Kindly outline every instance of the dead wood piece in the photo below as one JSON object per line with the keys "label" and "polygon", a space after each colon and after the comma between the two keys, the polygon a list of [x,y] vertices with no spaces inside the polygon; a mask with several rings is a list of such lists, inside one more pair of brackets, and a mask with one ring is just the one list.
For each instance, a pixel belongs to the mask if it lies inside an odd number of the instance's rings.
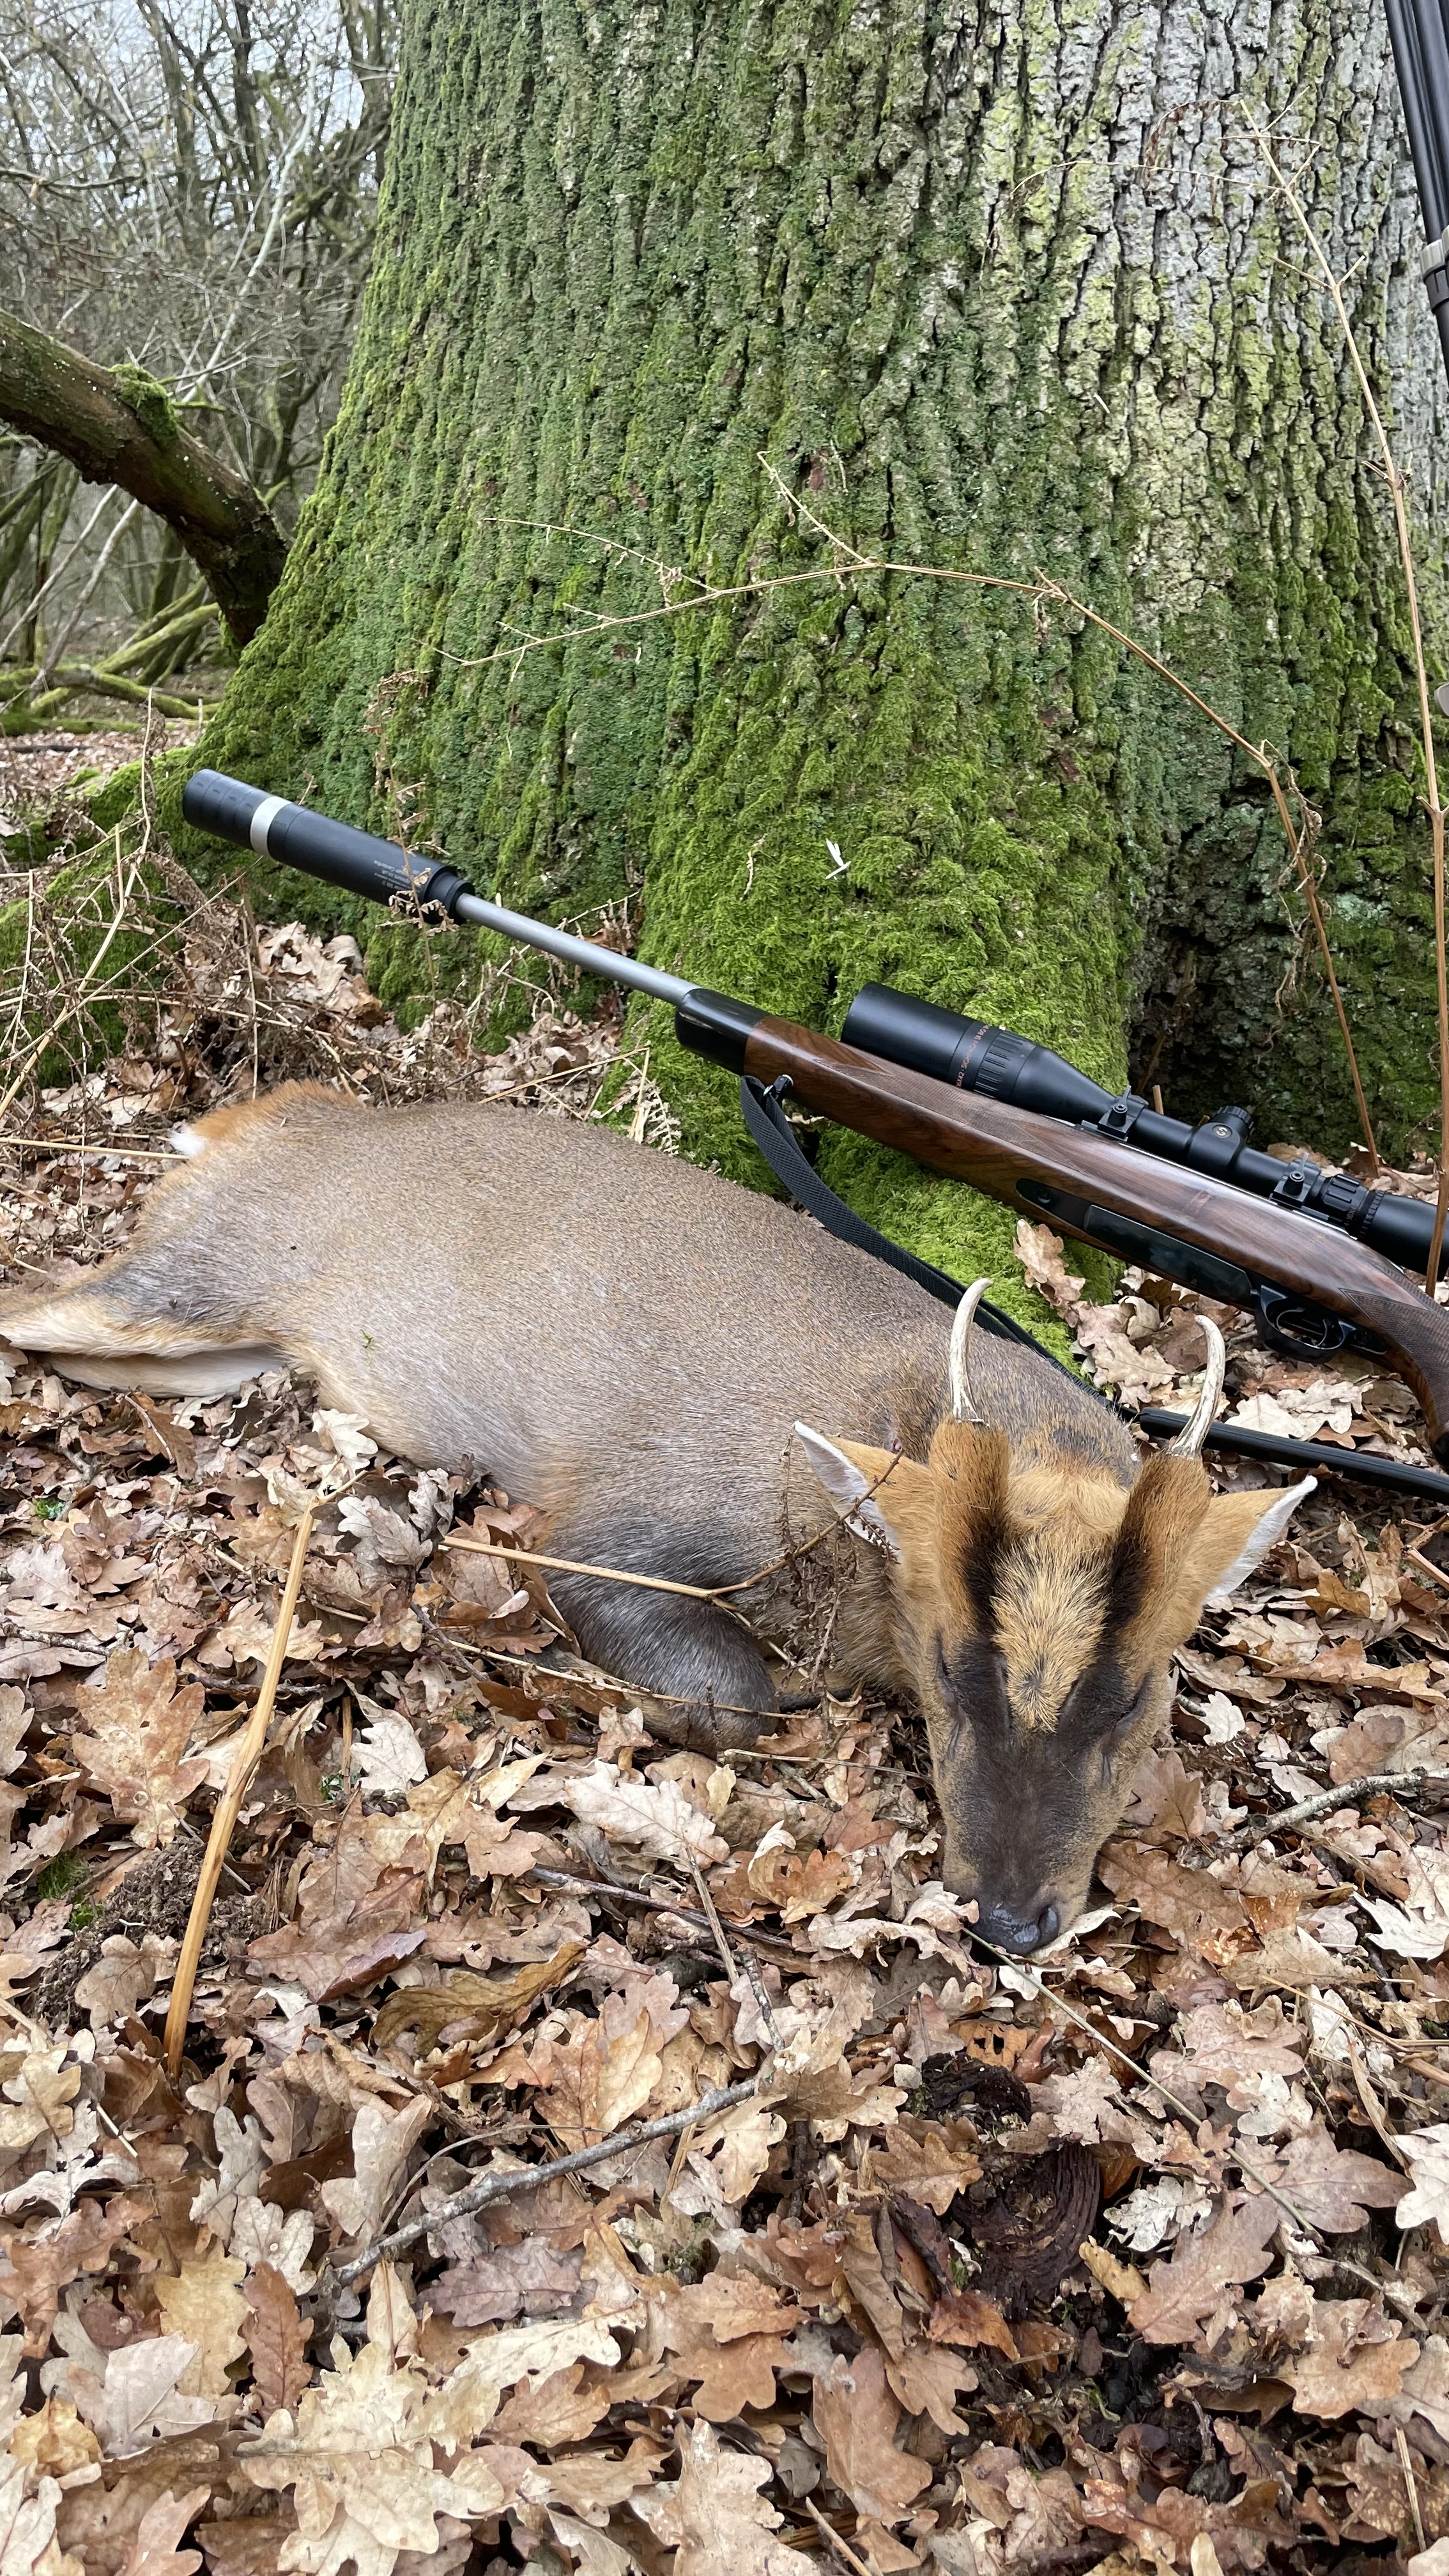
{"label": "dead wood piece", "polygon": [[85,481],[118,484],[172,527],[212,589],[238,644],[257,632],[285,561],[286,542],[262,499],[238,473],[182,430],[163,388],[140,373],[105,369],[8,313],[0,312],[0,416],[24,437],[57,450],[76,465]]}

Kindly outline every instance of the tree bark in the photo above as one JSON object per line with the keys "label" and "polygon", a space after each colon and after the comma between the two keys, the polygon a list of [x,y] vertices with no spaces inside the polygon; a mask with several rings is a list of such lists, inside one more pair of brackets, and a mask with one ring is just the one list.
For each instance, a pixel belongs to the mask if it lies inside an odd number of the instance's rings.
{"label": "tree bark", "polygon": [[243,645],[258,631],[285,561],[286,543],[264,502],[247,481],[182,430],[165,388],[138,367],[104,369],[9,314],[0,311],[0,417],[23,437],[58,451],[76,465],[85,481],[117,484],[170,525],[210,585],[234,638]]}
{"label": "tree bark", "polygon": [[[901,573],[854,578],[849,553],[1031,581],[1045,573],[1142,637],[1251,738],[1276,744],[1324,812],[1335,943],[1374,1108],[1401,1142],[1435,1099],[1427,854],[1410,777],[1406,631],[1384,492],[1333,318],[1250,128],[1271,126],[1349,287],[1356,324],[1426,495],[1434,484],[1437,363],[1413,254],[1417,225],[1380,16],[1357,0],[1024,0],[895,0],[835,13],[769,0],[413,0],[372,278],[339,422],[263,635],[243,661],[201,757],[385,830],[410,827],[515,902],[563,917],[632,894],[646,956],[765,1005],[835,1027],[858,983],[877,976],[1051,1042],[1114,1086],[1148,1059],[1180,1112],[1243,1090],[1278,1132],[1341,1147],[1353,1132],[1353,1101],[1326,999],[1310,965],[1290,1006],[1275,1001],[1299,928],[1262,779],[1160,681],[1071,613]],[[939,1262],[1009,1270],[1010,1219],[848,1138],[823,1159],[857,1203]],[[679,1054],[663,1012],[640,1009],[632,1032],[682,1120],[686,1149],[760,1180],[724,1079]],[[836,565],[840,575],[631,626],[579,627],[680,601],[693,582],[746,584]],[[427,989],[412,934],[370,923],[374,969],[393,1000]],[[318,903],[296,880],[266,899]]]}

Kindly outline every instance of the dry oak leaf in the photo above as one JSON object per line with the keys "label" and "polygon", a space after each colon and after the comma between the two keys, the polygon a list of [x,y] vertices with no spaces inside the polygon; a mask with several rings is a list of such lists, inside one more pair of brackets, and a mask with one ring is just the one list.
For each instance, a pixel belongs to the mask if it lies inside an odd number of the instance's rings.
{"label": "dry oak leaf", "polygon": [[760,2334],[785,2336],[803,2321],[804,2311],[788,2302],[779,2290],[753,2273],[739,2272],[726,2276],[717,2271],[696,2286],[695,2303],[709,2319],[715,2341],[722,2345],[745,2336]]}
{"label": "dry oak leaf", "polygon": [[133,1824],[133,1839],[142,1849],[169,1845],[177,1832],[181,1809],[208,1772],[205,1758],[184,1759],[187,1740],[203,1711],[205,1694],[199,1683],[177,1692],[175,1664],[169,1658],[153,1666],[141,1652],[128,1649],[111,1653],[101,1684],[84,1686],[77,1694],[77,1719],[71,1749],[88,1782],[109,1798],[117,1818]]}
{"label": "dry oak leaf", "polygon": [[1180,2237],[1171,2261],[1152,2264],[1147,2288],[1128,2310],[1129,2322],[1149,2343],[1192,2343],[1203,2320],[1210,2317],[1240,2286],[1259,2277],[1271,2263],[1270,2241],[1282,2214],[1266,2193],[1254,2198],[1239,2194],[1226,2201],[1207,2228],[1193,2235]]}
{"label": "dry oak leaf", "polygon": [[10,2430],[9,2447],[12,2457],[22,2462],[35,2476],[48,2475],[64,2480],[71,2472],[100,2460],[100,2445],[88,2427],[82,2424],[71,2402],[54,2396],[46,2398],[39,2410],[20,2419]]}
{"label": "dry oak leaf", "polygon": [[522,2242],[450,2267],[428,2288],[431,2301],[463,2328],[512,2320],[526,2312],[533,2317],[570,2306],[580,2287],[581,2257],[577,2251],[560,2255],[545,2235],[533,2235]]}
{"label": "dry oak leaf", "polygon": [[811,1850],[803,1856],[778,1846],[749,1858],[743,1873],[749,1892],[765,1905],[778,1911],[786,1925],[797,1923],[829,1905],[852,1885],[854,1875],[849,1859],[838,1851]]}
{"label": "dry oak leaf", "polygon": [[1396,2223],[1401,2229],[1434,2223],[1441,2243],[1449,2246],[1449,2124],[1435,2124],[1410,2134],[1400,2135],[1396,2142],[1398,2151],[1411,2168],[1412,2188],[1398,2203],[1395,2211]]}
{"label": "dry oak leaf", "polygon": [[230,2393],[227,2365],[241,2358],[247,2347],[242,2330],[248,2306],[238,2286],[244,2275],[244,2263],[226,2254],[218,2244],[213,2244],[206,2255],[184,2263],[179,2276],[157,2275],[154,2292],[167,2330],[186,2338],[196,2348],[179,2382],[183,2395],[219,2398]]}
{"label": "dry oak leaf", "polygon": [[46,2133],[60,2141],[70,2136],[74,2123],[72,2104],[82,2084],[79,2064],[64,2065],[70,2043],[64,2039],[53,2047],[5,2050],[0,2061],[0,2168],[14,2161]]}
{"label": "dry oak leaf", "polygon": [[641,2012],[632,2030],[609,2038],[600,2019],[587,2023],[568,2043],[552,2046],[547,2074],[540,2078],[539,2097],[553,2132],[568,2154],[604,2140],[644,2108],[662,2072],[662,2062],[648,2011]]}
{"label": "dry oak leaf", "polygon": [[566,1778],[560,1785],[560,1799],[584,1823],[654,1859],[686,1864],[691,1854],[703,1865],[729,1859],[729,1846],[715,1831],[711,1819],[688,1799],[678,1781],[668,1778],[654,1785],[622,1775],[614,1765],[596,1760],[589,1771]]}
{"label": "dry oak leaf", "polygon": [[615,2401],[608,2378],[585,2385],[586,2367],[579,2361],[544,2378],[526,2381],[499,2409],[490,2426],[490,2441],[495,2444],[532,2444],[546,2451],[587,2439]]}
{"label": "dry oak leaf", "polygon": [[472,2342],[463,2358],[429,2402],[426,2425],[431,2438],[450,2450],[466,2443],[492,2423],[504,2390],[526,2380],[536,2388],[580,2359],[613,2366],[620,2361],[620,2346],[599,2319],[562,2319],[524,2323]]}
{"label": "dry oak leaf", "polygon": [[775,2537],[784,2518],[757,2492],[771,2477],[770,2461],[721,2449],[717,2435],[707,2423],[695,2423],[681,2438],[681,2475],[677,2483],[661,2483],[633,2499],[632,2508],[663,2546],[674,2551],[673,2576],[718,2576],[726,2567],[732,2576],[818,2576],[819,2560],[790,2548]]}
{"label": "dry oak leaf", "polygon": [[925,2330],[933,2343],[959,2345],[969,2348],[991,2347],[1000,2350],[1011,2362],[1019,2359],[1018,2345],[1000,2307],[983,2293],[968,2289],[945,2292],[936,2302]]}
{"label": "dry oak leaf", "polygon": [[434,2116],[431,2102],[424,2097],[395,2110],[372,2098],[359,2105],[353,2124],[353,2175],[322,2183],[318,2188],[327,2212],[348,2239],[378,2234],[413,2145]]}
{"label": "dry oak leaf", "polygon": [[1098,1862],[1098,1873],[1112,1893],[1136,1904],[1140,1915],[1217,1962],[1254,1947],[1254,1933],[1241,1897],[1204,1870],[1190,1870],[1147,1846],[1116,1839],[1106,1847]]}
{"label": "dry oak leaf", "polygon": [[210,2499],[211,2488],[200,2485],[177,2498],[169,2488],[149,2506],[142,2517],[125,2559],[121,2563],[117,2576],[193,2576],[202,2564],[202,2551],[177,2547],[190,2521]]}
{"label": "dry oak leaf", "polygon": [[972,2392],[979,2386],[978,2375],[970,2366],[945,2348],[916,2343],[908,2347],[899,2359],[887,2360],[886,2375],[891,2389],[908,2414],[927,2414],[948,2437],[969,2432],[969,2425],[956,2412],[954,2402],[957,2392]]}
{"label": "dry oak leaf", "polygon": [[280,2409],[293,2411],[312,2376],[306,2354],[311,2324],[302,2318],[293,2289],[278,2269],[264,2260],[247,2281],[248,2305],[244,2323],[258,2405],[265,2418]]}
{"label": "dry oak leaf", "polygon": [[1365,2222],[1368,2209],[1401,2207],[1409,2188],[1406,2179],[1378,2159],[1354,2150],[1339,2150],[1324,2127],[1316,2127],[1291,2139],[1280,2152],[1271,2178],[1313,2226],[1330,2233],[1356,2232]]}
{"label": "dry oak leaf", "polygon": [[435,1987],[406,1988],[388,1997],[375,2018],[372,2036],[377,2046],[387,2047],[402,2030],[412,2027],[417,2035],[417,2055],[423,2055],[437,2045],[441,2032],[454,2022],[469,2022],[476,2037],[493,2037],[523,2021],[540,1995],[564,1981],[585,1953],[586,1943],[569,1941],[547,1961],[528,1963],[502,1978],[490,1979],[465,1971],[452,1972]]}
{"label": "dry oak leaf", "polygon": [[0,2296],[18,2309],[25,2329],[25,2350],[31,2357],[42,2357],[48,2348],[62,2290],[81,2276],[104,2272],[115,2245],[130,2227],[153,2215],[148,2205],[122,2196],[105,2205],[89,2198],[35,2240],[7,2231],[4,2238],[7,2266],[0,2274]]}
{"label": "dry oak leaf", "polygon": [[426,2419],[430,2395],[420,2366],[411,2360],[396,2368],[389,2353],[369,2340],[353,2359],[338,2339],[332,2351],[339,2366],[301,2393],[296,2414],[281,2409],[268,2420],[258,2442],[240,2453],[242,2471],[259,2489],[293,2490],[298,2531],[284,2546],[285,2566],[306,2576],[331,2576],[351,2561],[358,2576],[390,2576],[400,2552],[437,2553],[439,2512],[465,2522],[503,2507],[505,2491],[480,2457],[463,2454],[447,2476],[436,2470]]}
{"label": "dry oak leaf", "polygon": [[1131,1802],[1125,1821],[1128,1831],[1161,1839],[1192,1841],[1207,1832],[1207,1816],[1199,1777],[1188,1770],[1177,1750],[1151,1751],[1140,1760],[1131,1785]]}
{"label": "dry oak leaf", "polygon": [[649,2285],[649,2294],[660,2310],[659,2333],[663,2346],[677,2356],[678,2376],[699,2383],[693,2400],[694,2412],[711,2422],[724,2423],[737,2418],[745,2406],[768,2409],[776,2402],[775,2367],[782,2366],[782,2340],[776,2333],[747,2332],[723,2344],[717,2341],[712,2330],[712,2311],[716,2303],[707,2295],[707,2284],[679,2287],[664,2275]]}
{"label": "dry oak leaf", "polygon": [[1275,2374],[1292,2385],[1299,2411],[1334,2419],[1355,2408],[1378,2409],[1398,2395],[1403,2378],[1419,2357],[1419,2343],[1403,2336],[1398,2320],[1390,2320],[1367,2299],[1333,2302],[1313,2300],[1309,2341],[1303,2353],[1275,2365]]}
{"label": "dry oak leaf", "polygon": [[193,2358],[194,2345],[180,2336],[147,2337],[113,2351],[100,2352],[72,2319],[73,2334],[66,2334],[67,2318],[62,2314],[54,2331],[73,2353],[78,2343],[87,2357],[71,2359],[54,2392],[68,2397],[101,2441],[103,2452],[112,2458],[124,2457],[147,2447],[153,2439],[191,2432],[215,2419],[218,2410],[214,2401],[181,2393],[177,2384]]}
{"label": "dry oak leaf", "polygon": [[[34,2494],[26,2497],[26,2472],[18,2460],[0,2461],[0,2568],[5,2576],[86,2576],[79,2559],[61,2550],[55,2538],[56,2516],[63,2495],[57,2479],[41,2477]],[[803,2570],[810,2562],[802,2560],[798,2563]]]}
{"label": "dry oak leaf", "polygon": [[903,2518],[934,2475],[929,2464],[896,2448],[894,2438],[901,2412],[888,2386],[883,2355],[868,2346],[849,2365],[837,2355],[828,2374],[815,2380],[813,2410],[816,2429],[824,2440],[829,2474],[854,2505],[858,2513],[889,2526]]}
{"label": "dry oak leaf", "polygon": [[983,2168],[975,2150],[980,2142],[969,2123],[934,2123],[912,2118],[899,2121],[884,2144],[870,2147],[867,2170],[870,2184],[888,2193],[900,2193],[931,2210],[939,2218],[943,2218],[953,2199],[981,2176]]}

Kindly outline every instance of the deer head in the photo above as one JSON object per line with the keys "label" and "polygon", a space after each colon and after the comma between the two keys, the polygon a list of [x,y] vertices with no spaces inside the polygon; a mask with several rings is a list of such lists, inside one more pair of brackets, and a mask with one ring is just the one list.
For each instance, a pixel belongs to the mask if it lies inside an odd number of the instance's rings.
{"label": "deer head", "polygon": [[1222,1391],[1222,1336],[1204,1319],[1210,1358],[1198,1411],[1169,1452],[1149,1455],[1130,1488],[1082,1457],[1080,1441],[1054,1451],[1036,1441],[1018,1461],[1004,1432],[981,1419],[969,1389],[969,1336],[985,1280],[968,1292],[951,1339],[951,1414],[936,1428],[925,1463],[795,1426],[811,1466],[852,1527],[887,1556],[892,1632],[872,1658],[877,1681],[907,1685],[926,1718],[944,1834],[943,1880],[953,1892],[977,1902],[979,1931],[998,1947],[1024,1954],[1053,1942],[1082,1911],[1097,1853],[1124,1810],[1134,1769],[1170,1705],[1170,1657],[1195,1628],[1205,1602],[1226,1597],[1260,1561],[1313,1483],[1213,1497],[1199,1453]]}

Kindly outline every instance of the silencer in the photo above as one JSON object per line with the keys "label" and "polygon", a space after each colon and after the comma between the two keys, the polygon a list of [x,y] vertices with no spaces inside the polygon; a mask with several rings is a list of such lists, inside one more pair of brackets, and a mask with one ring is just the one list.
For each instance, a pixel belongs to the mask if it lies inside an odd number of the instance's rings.
{"label": "silencer", "polygon": [[408,853],[372,835],[213,770],[195,772],[183,790],[182,809],[187,822],[278,863],[291,866],[353,894],[385,905],[400,899],[411,905],[436,907],[457,920],[459,900],[472,892],[464,875],[449,864],[424,855]]}

